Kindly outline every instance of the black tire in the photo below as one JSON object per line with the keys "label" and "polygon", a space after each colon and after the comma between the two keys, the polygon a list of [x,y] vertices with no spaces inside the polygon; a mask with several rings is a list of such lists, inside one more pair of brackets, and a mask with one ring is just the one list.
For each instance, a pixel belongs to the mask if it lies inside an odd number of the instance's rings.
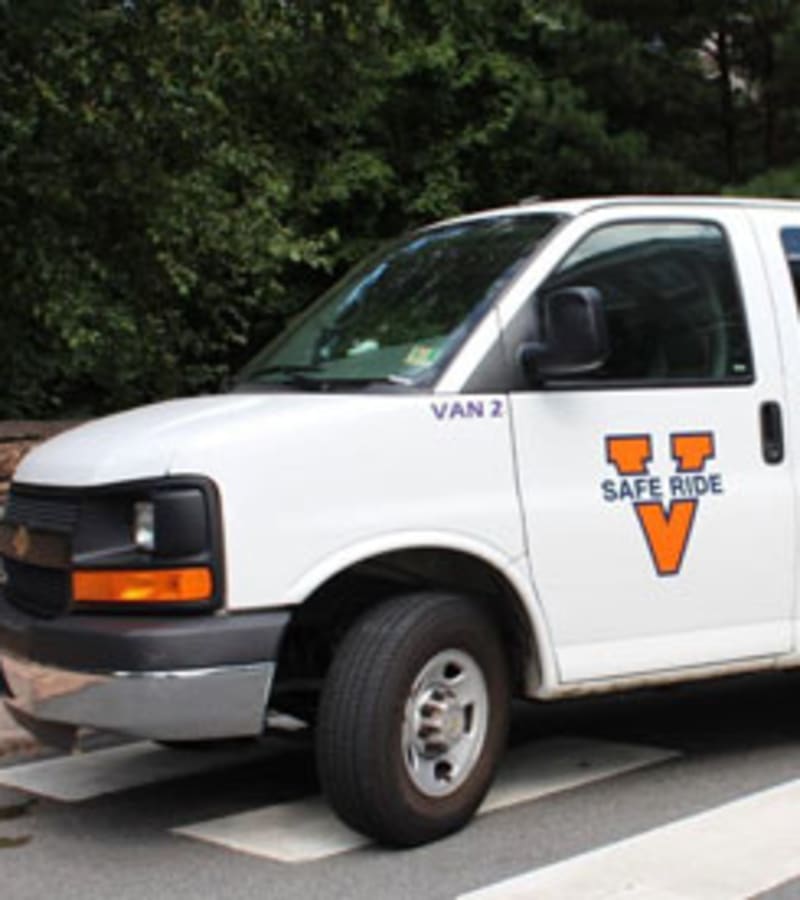
{"label": "black tire", "polygon": [[[510,699],[508,664],[495,626],[476,601],[456,595],[427,593],[399,596],[372,609],[355,622],[338,649],[321,693],[316,739],[317,762],[322,788],[333,808],[346,824],[382,843],[397,846],[413,846],[440,838],[461,828],[471,818],[487,792],[507,735]],[[436,683],[436,666],[446,664],[442,672],[458,680],[458,666],[463,666],[487,702],[459,705],[458,699],[436,704],[434,751],[452,738],[452,748],[439,759],[425,743],[421,759],[417,752],[417,742],[427,740],[430,718],[417,728],[421,716],[432,715],[423,687]],[[468,746],[469,762],[454,771],[446,765]],[[447,792],[433,797],[430,787]],[[445,679],[443,691],[453,695]],[[444,697],[434,688],[435,701]],[[453,713],[445,709],[452,701]],[[441,781],[440,772],[450,780]]]}

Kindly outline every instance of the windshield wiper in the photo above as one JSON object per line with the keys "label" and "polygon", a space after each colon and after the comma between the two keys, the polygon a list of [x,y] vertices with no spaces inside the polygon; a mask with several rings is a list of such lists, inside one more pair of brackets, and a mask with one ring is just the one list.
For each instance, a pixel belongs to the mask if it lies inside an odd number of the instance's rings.
{"label": "windshield wiper", "polygon": [[310,373],[325,373],[325,367],[317,364],[284,364],[282,365],[271,365],[247,374],[246,383],[260,383],[262,376],[280,375],[285,377],[269,383],[276,384],[284,384],[321,391],[335,390],[339,388],[364,388],[376,384],[386,384],[404,386],[413,386],[413,380],[400,376],[393,375],[362,378],[329,376],[315,377]]}
{"label": "windshield wiper", "polygon": [[282,374],[291,375],[322,371],[323,367],[318,364],[284,364],[280,365],[270,365],[248,374],[248,378],[257,378],[265,375],[278,374]]}
{"label": "windshield wiper", "polygon": [[279,384],[288,384],[299,387],[310,387],[318,390],[324,382],[320,378],[309,377],[309,373],[322,372],[324,367],[317,364],[281,364],[267,366],[247,374],[246,381],[250,383],[259,382],[263,376],[280,375],[285,377],[270,383]]}
{"label": "windshield wiper", "polygon": [[321,383],[331,388],[342,387],[367,387],[371,385],[382,384],[394,385],[404,387],[413,386],[413,380],[399,376],[389,375],[390,376],[358,377],[338,377],[334,376],[321,379],[314,379],[315,383]]}

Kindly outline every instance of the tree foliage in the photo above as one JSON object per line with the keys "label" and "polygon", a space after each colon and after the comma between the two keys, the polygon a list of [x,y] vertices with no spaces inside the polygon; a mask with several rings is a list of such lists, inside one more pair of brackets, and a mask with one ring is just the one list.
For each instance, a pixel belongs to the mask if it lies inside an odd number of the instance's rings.
{"label": "tree foliage", "polygon": [[800,149],[796,86],[800,65],[800,14],[792,0],[667,0],[659,4],[606,0],[236,0],[0,0],[0,312],[0,416],[95,413],[157,398],[211,389],[339,272],[382,239],[423,221],[533,195],[714,191],[750,183],[763,192],[800,193],[800,174],[791,166]]}

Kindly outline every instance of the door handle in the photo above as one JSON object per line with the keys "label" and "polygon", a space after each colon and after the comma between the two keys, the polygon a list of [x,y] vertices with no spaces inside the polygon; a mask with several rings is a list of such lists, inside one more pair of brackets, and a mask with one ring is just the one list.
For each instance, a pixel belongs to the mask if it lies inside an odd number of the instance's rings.
{"label": "door handle", "polygon": [[763,458],[767,464],[773,465],[781,463],[784,458],[784,442],[781,406],[774,401],[763,402],[760,408],[760,422]]}

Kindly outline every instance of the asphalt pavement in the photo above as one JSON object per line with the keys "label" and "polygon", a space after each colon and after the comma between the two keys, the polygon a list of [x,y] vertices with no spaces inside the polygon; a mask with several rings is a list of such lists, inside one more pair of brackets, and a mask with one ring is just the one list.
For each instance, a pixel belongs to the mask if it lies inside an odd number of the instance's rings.
{"label": "asphalt pavement", "polygon": [[[499,898],[662,898],[694,900],[739,900],[760,894],[772,900],[800,897],[800,807],[791,800],[800,787],[800,728],[796,712],[800,675],[775,673],[700,685],[544,705],[521,704],[515,709],[510,752],[500,771],[498,801],[461,832],[429,846],[401,852],[342,835],[320,797],[309,744],[267,739],[259,745],[200,754],[165,750],[141,742],[70,757],[8,758],[0,768],[0,883],[3,895],[18,900],[77,900],[224,897],[228,900],[347,898]],[[591,893],[562,887],[590,879]]]}

